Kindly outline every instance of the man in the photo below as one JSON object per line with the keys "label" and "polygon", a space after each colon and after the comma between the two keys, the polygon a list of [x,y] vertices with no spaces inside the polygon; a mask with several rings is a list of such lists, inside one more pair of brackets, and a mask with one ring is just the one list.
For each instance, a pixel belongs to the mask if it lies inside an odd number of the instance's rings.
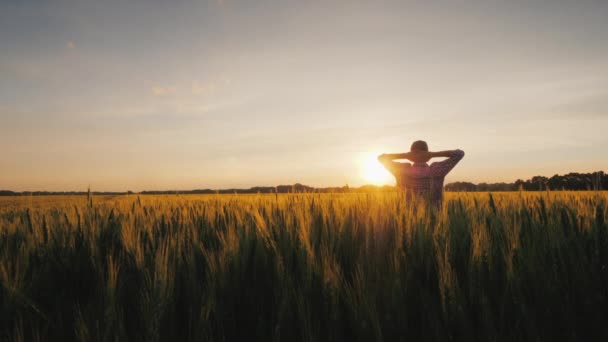
{"label": "man", "polygon": [[[464,156],[463,150],[455,150],[436,152],[429,152],[427,143],[424,141],[415,141],[411,146],[411,152],[395,154],[382,154],[377,158],[384,166],[388,170],[395,176],[398,187],[406,192],[407,199],[412,200],[414,196],[422,198],[438,208],[442,206],[443,192],[443,185],[445,176],[449,173]],[[433,163],[430,166],[426,163],[433,157],[445,157],[449,159]],[[407,159],[413,162],[413,164],[396,162],[393,160]]]}

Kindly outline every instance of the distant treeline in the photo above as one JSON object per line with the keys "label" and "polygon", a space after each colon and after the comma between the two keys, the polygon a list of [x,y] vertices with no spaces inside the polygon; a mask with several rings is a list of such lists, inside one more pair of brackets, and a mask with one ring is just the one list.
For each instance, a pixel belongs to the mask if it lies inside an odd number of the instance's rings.
{"label": "distant treeline", "polygon": [[[89,195],[90,192],[84,191],[59,192],[39,191],[31,191],[17,192],[6,190],[0,190],[0,196],[49,196],[80,195],[84,196]],[[94,195],[121,195],[132,194],[135,192],[129,191],[124,192],[91,192],[90,194]]]}
{"label": "distant treeline", "polygon": [[[530,191],[555,190],[608,190],[608,175],[600,171],[592,173],[569,173],[565,175],[555,175],[549,178],[542,176],[536,176],[524,181],[519,179],[513,183],[484,183],[456,182],[445,185],[445,191],[466,191],[470,192],[481,191],[490,191],[494,192],[501,191],[517,191],[521,190]],[[388,192],[396,190],[394,186],[384,186],[366,185],[359,187],[351,187],[347,186],[316,188],[298,183],[293,185],[268,186],[264,187],[259,186],[246,189],[208,189],[186,190],[163,190],[143,191],[139,193],[152,195],[165,194],[236,194],[277,193],[342,193],[365,192]],[[45,191],[25,192],[17,192],[5,190],[0,190],[0,196],[38,196],[61,195],[87,195],[88,191],[76,192],[49,192]],[[131,191],[124,192],[91,192],[92,195],[120,195],[135,194]]]}
{"label": "distant treeline", "polygon": [[524,181],[519,179],[513,183],[482,183],[476,184],[468,182],[456,182],[445,185],[445,191],[466,191],[470,192],[479,191],[517,191],[521,190],[530,191],[557,190],[608,190],[608,175],[601,171],[592,173],[570,173],[563,175],[555,175],[549,178],[542,176],[536,176]]}
{"label": "distant treeline", "polygon": [[[270,193],[338,193],[361,192],[387,192],[394,191],[394,186],[384,186],[366,185],[359,187],[349,187],[348,185],[340,187],[331,187],[317,188],[297,183],[293,185],[281,185],[274,187],[254,187],[247,189],[240,189],[236,188],[230,189],[208,189],[186,190],[156,190],[139,192],[139,194],[149,195],[168,194],[245,194]],[[61,195],[88,195],[88,192],[49,192],[45,191],[25,192],[17,192],[5,190],[0,190],[0,196],[38,196]],[[92,195],[120,195],[135,194],[131,191],[125,192],[91,192]]]}
{"label": "distant treeline", "polygon": [[338,193],[361,192],[385,192],[394,191],[394,186],[384,186],[366,185],[359,187],[348,187],[350,186],[317,188],[297,183],[293,185],[281,185],[274,187],[270,186],[266,187],[254,187],[247,189],[222,189],[218,190],[208,189],[204,189],[185,191],[142,191],[141,194],[173,194],[177,193],[182,194],[235,194],[233,193],[244,194],[271,193]]}

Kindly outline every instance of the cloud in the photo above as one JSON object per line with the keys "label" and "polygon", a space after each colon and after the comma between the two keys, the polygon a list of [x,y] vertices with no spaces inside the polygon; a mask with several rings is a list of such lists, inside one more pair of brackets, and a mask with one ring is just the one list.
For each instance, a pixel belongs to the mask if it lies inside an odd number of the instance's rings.
{"label": "cloud", "polygon": [[154,96],[161,97],[170,96],[176,94],[177,92],[176,88],[171,86],[154,86],[151,91]]}
{"label": "cloud", "polygon": [[68,49],[74,49],[76,46],[75,42],[71,40],[66,43],[68,44],[66,44]]}
{"label": "cloud", "polygon": [[173,95],[180,95],[185,101],[189,98],[193,99],[198,98],[199,95],[212,95],[219,92],[223,89],[230,87],[232,83],[232,79],[226,75],[222,74],[218,76],[205,81],[193,80],[188,83],[187,81],[174,83],[174,85],[162,85],[156,84],[151,89],[152,95],[159,97],[165,97]]}
{"label": "cloud", "polygon": [[575,117],[578,119],[603,119],[608,118],[608,93],[602,92],[598,92],[598,93],[578,98],[566,103],[557,105],[555,106],[553,111],[554,117]]}
{"label": "cloud", "polygon": [[229,87],[232,82],[231,78],[226,75],[222,74],[205,82],[200,82],[202,81],[195,80],[191,82],[191,87],[190,87],[192,94],[198,95],[205,94],[209,94],[213,93],[218,90]]}
{"label": "cloud", "polygon": [[205,94],[212,93],[216,90],[217,87],[216,82],[212,81],[210,82],[202,83],[198,81],[193,81],[191,84],[191,90],[192,94],[199,95]]}

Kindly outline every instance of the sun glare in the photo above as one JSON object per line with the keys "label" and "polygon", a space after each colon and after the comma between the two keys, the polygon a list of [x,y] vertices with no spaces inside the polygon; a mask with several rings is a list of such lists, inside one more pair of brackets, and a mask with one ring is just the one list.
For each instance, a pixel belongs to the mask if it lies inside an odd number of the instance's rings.
{"label": "sun glare", "polygon": [[361,175],[364,180],[368,183],[376,185],[381,185],[388,184],[392,181],[392,176],[380,163],[377,159],[377,154],[371,154],[364,157],[361,162]]}

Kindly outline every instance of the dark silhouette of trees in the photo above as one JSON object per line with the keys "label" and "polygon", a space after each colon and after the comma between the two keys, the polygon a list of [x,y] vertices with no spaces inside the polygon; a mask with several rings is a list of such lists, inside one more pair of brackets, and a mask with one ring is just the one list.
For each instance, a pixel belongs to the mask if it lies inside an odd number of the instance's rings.
{"label": "dark silhouette of trees", "polygon": [[570,173],[563,175],[555,175],[549,178],[544,176],[535,176],[527,180],[518,179],[513,183],[490,183],[492,184],[482,183],[476,184],[468,182],[456,182],[445,185],[445,191],[516,191],[520,190],[531,191],[558,190],[608,190],[608,174],[601,171],[590,173]]}
{"label": "dark silhouette of trees", "polygon": [[[518,179],[513,183],[488,183],[454,182],[444,186],[445,191],[454,191],[473,192],[478,191],[485,192],[516,191],[520,190],[529,191],[560,190],[608,190],[608,175],[602,171],[590,173],[570,173],[563,175],[555,175],[549,178],[544,176],[535,176],[527,180]],[[214,189],[143,191],[138,194],[232,194],[236,193],[243,194],[270,193],[350,193],[373,192],[388,192],[395,191],[395,187],[387,185],[383,186],[365,185],[358,187],[351,187],[347,185],[339,187],[329,187],[317,188],[297,183],[292,185],[264,186],[259,186],[246,189]],[[87,195],[89,192],[48,192],[44,191],[26,192],[17,192],[5,190],[0,190],[0,196],[16,196],[29,195],[34,196],[57,195]],[[132,194],[136,192],[129,191],[125,192],[92,192],[93,195],[117,195]]]}

